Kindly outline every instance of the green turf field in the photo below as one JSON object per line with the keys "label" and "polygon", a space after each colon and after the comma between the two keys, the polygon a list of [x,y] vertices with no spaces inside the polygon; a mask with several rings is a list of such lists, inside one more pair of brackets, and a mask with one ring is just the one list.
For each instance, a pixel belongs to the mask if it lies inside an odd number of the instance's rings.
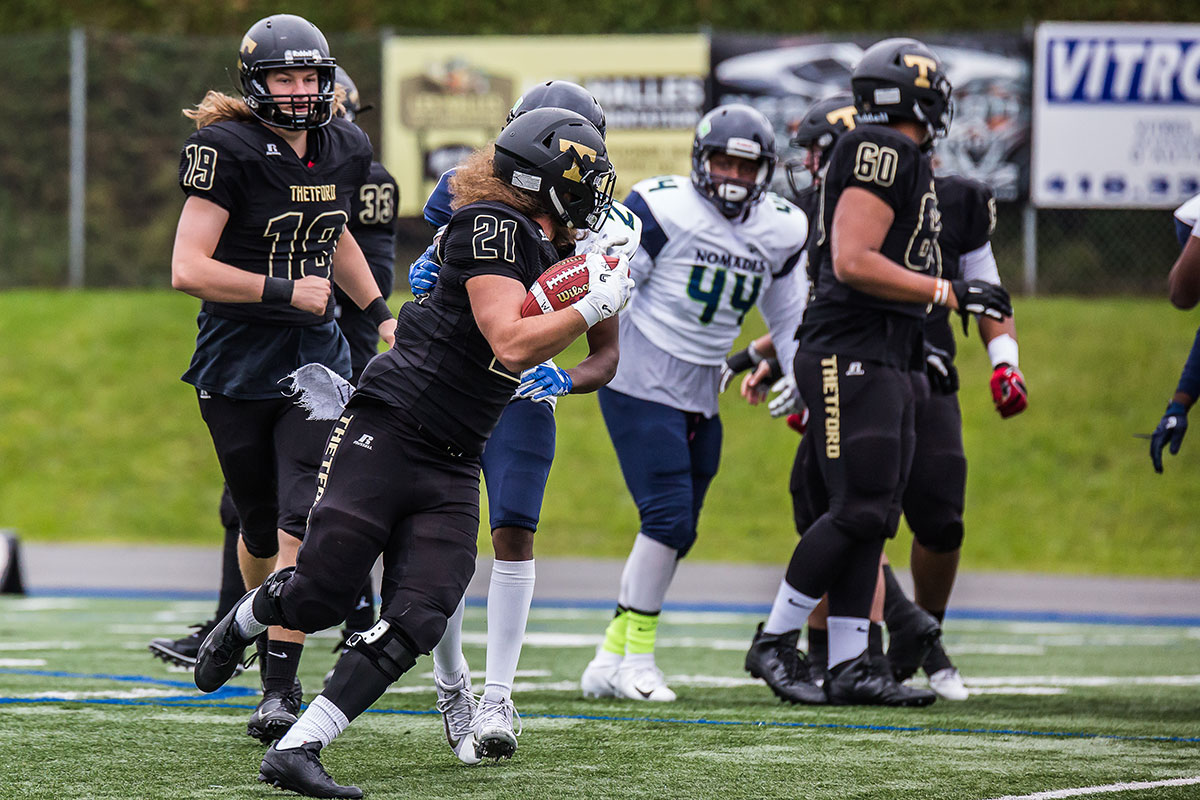
{"label": "green turf field", "polygon": [[[660,630],[659,660],[681,700],[655,707],[624,701],[581,701],[576,682],[608,617],[605,611],[537,607],[532,613],[515,696],[525,727],[514,759],[470,768],[458,763],[445,743],[434,705],[429,659],[424,659],[325,753],[326,766],[342,783],[357,783],[372,798],[768,798],[819,800],[981,800],[1063,789],[1200,777],[1200,629],[950,620],[946,643],[975,693],[966,703],[938,702],[929,709],[799,708],[781,705],[740,666],[756,619],[735,613],[668,612]],[[0,798],[66,798],[264,798],[284,795],[255,781],[262,747],[242,733],[255,700],[256,673],[237,678],[217,695],[199,696],[186,672],[169,670],[144,650],[151,636],[176,633],[209,610],[209,603],[44,598],[0,600]],[[333,659],[329,635],[311,640],[300,672],[310,700]],[[1106,795],[1122,800],[1179,800],[1200,796],[1200,783]],[[481,671],[484,611],[471,606],[466,620],[467,660]]]}
{"label": "green turf field", "polygon": [[[1166,475],[1152,473],[1145,443],[1131,435],[1152,430],[1162,414],[1196,330],[1197,317],[1171,309],[1163,299],[1018,298],[1017,317],[1032,406],[1021,416],[1003,422],[993,410],[987,384],[990,371],[976,333],[960,345],[965,438],[969,460],[965,569],[1200,577],[1200,548],[1196,547],[1194,484],[1200,465],[1200,441],[1185,440],[1181,455],[1167,458]],[[21,290],[0,293],[0,525],[15,528],[28,540],[218,544],[220,535],[216,512],[221,478],[192,390],[180,381],[194,343],[196,300],[171,291],[91,291],[79,293]],[[794,545],[786,481],[797,440],[792,432],[729,392],[721,403],[726,439],[721,468],[705,504],[693,559],[782,563]],[[539,555],[624,557],[637,526],[636,512],[625,488],[594,397],[578,396],[560,402],[558,447],[537,544]],[[904,535],[889,552],[898,564],[907,564]],[[746,335],[761,331],[761,321],[752,315]],[[578,344],[561,361],[581,357]]]}

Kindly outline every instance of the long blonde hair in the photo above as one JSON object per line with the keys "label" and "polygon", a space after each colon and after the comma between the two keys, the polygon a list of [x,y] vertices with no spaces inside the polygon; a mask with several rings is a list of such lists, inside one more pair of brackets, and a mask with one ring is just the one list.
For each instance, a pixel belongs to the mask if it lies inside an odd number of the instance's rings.
{"label": "long blonde hair", "polygon": [[578,232],[562,223],[546,208],[538,195],[511,186],[495,175],[493,166],[494,146],[490,144],[472,154],[458,166],[449,183],[452,196],[451,207],[455,210],[475,202],[488,201],[501,203],[530,218],[546,215],[550,217],[552,234],[551,240],[555,247],[561,250],[574,243],[579,236]]}
{"label": "long blonde hair", "polygon": [[[237,121],[256,121],[257,119],[252,110],[242,98],[236,98],[219,91],[209,90],[201,102],[193,108],[182,109],[182,114],[195,122],[197,129],[219,122],[228,120]],[[345,89],[340,85],[335,85],[332,112],[333,116],[342,116],[345,112],[344,102],[346,97]]]}

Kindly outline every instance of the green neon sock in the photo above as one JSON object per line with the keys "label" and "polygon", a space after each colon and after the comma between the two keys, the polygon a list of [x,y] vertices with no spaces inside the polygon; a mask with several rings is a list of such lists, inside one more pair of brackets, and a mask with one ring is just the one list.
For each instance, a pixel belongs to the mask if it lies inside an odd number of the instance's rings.
{"label": "green neon sock", "polygon": [[628,627],[626,635],[626,654],[650,654],[654,653],[659,616],[658,614],[650,615],[631,610],[627,613],[628,621]]}
{"label": "green neon sock", "polygon": [[619,606],[617,612],[606,628],[603,646],[604,651],[623,657],[625,653],[629,611]]}

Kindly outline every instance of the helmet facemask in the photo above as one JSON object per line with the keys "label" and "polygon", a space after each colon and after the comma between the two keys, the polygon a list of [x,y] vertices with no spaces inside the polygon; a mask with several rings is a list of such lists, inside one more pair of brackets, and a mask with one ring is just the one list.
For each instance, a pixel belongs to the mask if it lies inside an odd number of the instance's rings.
{"label": "helmet facemask", "polygon": [[607,216],[612,204],[616,178],[615,172],[607,159],[600,161],[582,158],[574,146],[566,144],[562,154],[554,159],[552,163],[556,168],[560,163],[563,168],[563,177],[570,181],[565,185],[550,185],[546,193],[555,214],[561,222],[575,229],[587,229],[598,232]]}
{"label": "helmet facemask", "polygon": [[[725,217],[734,218],[744,213],[763,195],[773,176],[775,160],[762,154],[762,148],[757,142],[739,137],[731,137],[724,147],[702,146],[693,162],[693,180],[701,190],[718,208]],[[758,166],[755,178],[750,182],[730,176],[714,175],[711,169],[711,157],[719,153],[748,160],[754,160]]]}
{"label": "helmet facemask", "polygon": [[[258,119],[268,125],[289,130],[310,130],[324,126],[332,118],[335,94],[335,64],[332,58],[323,58],[318,62],[308,59],[298,62],[259,62],[242,70],[243,98]],[[271,70],[312,69],[317,71],[318,89],[317,94],[271,94],[267,87],[267,75]],[[296,105],[308,106],[305,114],[296,113],[294,109]]]}

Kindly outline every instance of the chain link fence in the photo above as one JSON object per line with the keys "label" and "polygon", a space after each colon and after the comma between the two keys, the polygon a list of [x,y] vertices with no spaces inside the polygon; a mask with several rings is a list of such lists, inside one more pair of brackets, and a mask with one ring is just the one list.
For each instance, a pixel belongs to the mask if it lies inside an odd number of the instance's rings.
{"label": "chain link fence", "polygon": [[[182,197],[177,185],[178,150],[193,127],[179,110],[200,100],[209,87],[237,95],[236,42],[226,37],[184,37],[88,31],[86,38],[86,285],[90,287],[168,287],[169,260]],[[0,37],[0,68],[10,79],[0,83],[0,105],[10,110],[0,122],[0,288],[67,286],[69,255],[70,33],[57,33]],[[1035,213],[1037,293],[1100,294],[1159,294],[1178,249],[1169,212],[1138,210],[1040,210]],[[355,80],[366,103],[380,104],[381,47],[378,35],[342,34],[329,36],[334,54]],[[1021,204],[1001,204],[993,245],[1005,283],[1016,292],[1028,288],[1025,253],[1026,217]],[[406,263],[426,246],[430,229],[418,218],[401,222],[398,263]],[[380,114],[364,113],[359,120],[374,142],[380,140]]]}

